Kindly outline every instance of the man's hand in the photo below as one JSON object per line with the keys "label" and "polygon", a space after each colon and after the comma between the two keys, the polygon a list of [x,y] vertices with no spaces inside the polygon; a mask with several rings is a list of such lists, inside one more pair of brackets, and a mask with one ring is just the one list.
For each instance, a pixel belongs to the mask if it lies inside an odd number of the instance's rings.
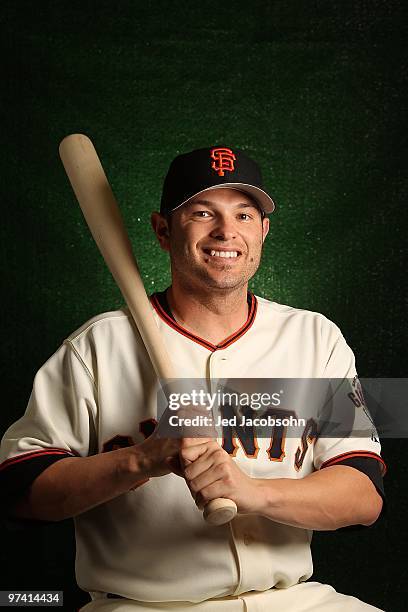
{"label": "man's hand", "polygon": [[181,444],[181,440],[177,438],[162,438],[155,432],[144,441],[132,447],[135,461],[135,470],[144,472],[147,478],[163,476],[172,472],[183,477],[182,469],[179,459],[179,452]]}
{"label": "man's hand", "polygon": [[216,440],[207,440],[191,445],[191,440],[183,438],[180,450],[181,462],[184,466],[184,476],[197,505],[201,510],[210,501],[217,498],[225,498],[230,499],[236,503],[239,513],[252,513],[257,511],[259,503],[260,492],[259,481],[250,477],[242,472],[227,452],[219,446]]}
{"label": "man's hand", "polygon": [[[156,477],[165,475],[171,472],[183,477],[186,462],[182,460],[179,454],[181,449],[210,442],[217,437],[217,431],[211,423],[205,426],[180,426],[176,428],[169,427],[168,420],[170,416],[174,416],[174,412],[166,410],[162,418],[153,433],[143,442],[133,447],[137,469],[146,472],[147,477]],[[207,410],[200,406],[188,406],[179,408],[176,412],[178,419],[192,419],[197,416],[203,416],[210,418]]]}

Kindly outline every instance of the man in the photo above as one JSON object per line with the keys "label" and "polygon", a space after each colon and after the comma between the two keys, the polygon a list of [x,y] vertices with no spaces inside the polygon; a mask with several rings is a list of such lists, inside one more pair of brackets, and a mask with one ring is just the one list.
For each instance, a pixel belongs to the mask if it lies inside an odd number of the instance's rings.
{"label": "man", "polygon": [[[93,601],[82,609],[88,611],[196,610],[202,612],[279,610],[296,611],[373,610],[378,609],[315,582],[305,582],[312,574],[310,543],[312,530],[336,529],[350,525],[371,525],[381,513],[383,464],[376,436],[335,438],[318,436],[313,418],[299,437],[286,437],[283,429],[273,429],[269,438],[246,438],[226,427],[221,445],[214,439],[196,439],[194,443],[157,434],[157,381],[145,349],[126,309],[97,316],[72,334],[37,373],[26,414],[6,432],[2,444],[1,475],[16,499],[14,512],[17,517],[55,521],[74,516],[77,542],[76,573],[80,587],[90,592]],[[152,225],[161,247],[170,254],[172,285],[167,291],[151,297],[155,317],[177,372],[185,379],[328,378],[356,380],[354,357],[337,327],[321,315],[276,304],[248,293],[248,282],[257,270],[274,203],[263,189],[258,166],[240,150],[213,146],[176,157],[165,179],[160,213],[152,214]],[[201,511],[206,503],[221,496],[235,501],[239,515],[229,524],[213,528],[204,522]]]}

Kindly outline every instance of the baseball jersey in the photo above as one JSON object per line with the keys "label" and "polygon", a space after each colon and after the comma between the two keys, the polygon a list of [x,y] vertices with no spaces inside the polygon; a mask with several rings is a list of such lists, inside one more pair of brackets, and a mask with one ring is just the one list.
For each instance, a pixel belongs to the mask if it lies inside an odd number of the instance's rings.
{"label": "baseball jersey", "polygon": [[[110,501],[81,514],[74,519],[77,545],[76,574],[79,586],[96,597],[103,593],[113,593],[141,601],[199,601],[274,587],[285,588],[307,579],[312,575],[311,531],[278,523],[260,516],[239,515],[229,524],[216,527],[208,525],[197,508],[183,479],[173,473],[148,481]],[[18,496],[44,468],[64,457],[83,457],[142,442],[153,431],[157,416],[157,380],[143,343],[127,309],[97,315],[71,335],[37,373],[25,415],[8,429],[1,444],[0,471],[4,486]],[[217,346],[183,328],[173,318],[163,293],[152,295],[151,303],[155,318],[176,371],[184,378],[220,379],[269,378],[352,378],[356,375],[354,356],[336,325],[320,314],[287,306],[248,294],[248,318],[244,325]],[[333,438],[317,436],[307,431],[298,437],[259,438],[252,451],[234,432],[221,441],[242,470],[253,478],[303,478],[314,471],[340,463],[365,471],[382,493],[381,475],[385,470],[377,436]]]}

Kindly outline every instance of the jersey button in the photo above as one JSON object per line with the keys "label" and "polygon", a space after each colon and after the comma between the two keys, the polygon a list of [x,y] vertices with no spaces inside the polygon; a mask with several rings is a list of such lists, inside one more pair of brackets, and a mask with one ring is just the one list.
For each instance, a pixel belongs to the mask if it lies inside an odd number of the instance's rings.
{"label": "jersey button", "polygon": [[253,542],[253,538],[252,538],[251,534],[247,533],[244,533],[243,536],[244,545],[247,546],[248,546]]}

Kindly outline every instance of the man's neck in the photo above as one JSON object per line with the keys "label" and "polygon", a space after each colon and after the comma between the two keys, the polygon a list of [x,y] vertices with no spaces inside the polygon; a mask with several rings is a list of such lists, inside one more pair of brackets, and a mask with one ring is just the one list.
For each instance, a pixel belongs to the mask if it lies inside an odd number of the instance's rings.
{"label": "man's neck", "polygon": [[220,343],[244,325],[248,317],[247,286],[228,292],[215,293],[186,291],[173,282],[166,294],[169,306],[176,321],[187,330],[215,345]]}

